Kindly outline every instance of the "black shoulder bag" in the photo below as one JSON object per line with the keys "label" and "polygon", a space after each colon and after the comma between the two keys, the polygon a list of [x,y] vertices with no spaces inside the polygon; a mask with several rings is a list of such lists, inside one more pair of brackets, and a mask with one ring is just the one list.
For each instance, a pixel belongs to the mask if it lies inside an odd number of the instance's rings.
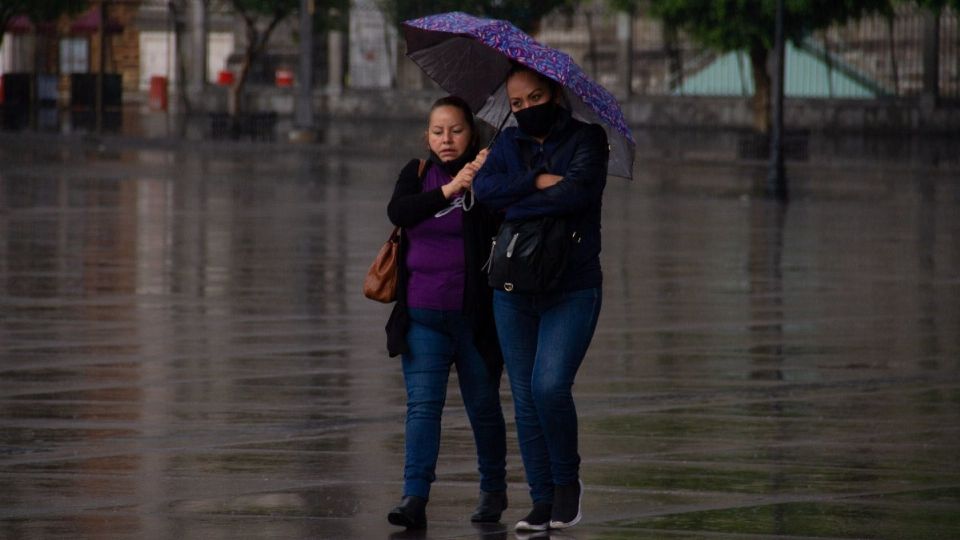
{"label": "black shoulder bag", "polygon": [[492,243],[490,257],[486,266],[488,274],[488,284],[495,289],[509,292],[534,294],[548,292],[557,288],[566,266],[570,248],[577,238],[576,232],[569,230],[567,219],[559,217],[542,217],[529,219],[503,222]]}

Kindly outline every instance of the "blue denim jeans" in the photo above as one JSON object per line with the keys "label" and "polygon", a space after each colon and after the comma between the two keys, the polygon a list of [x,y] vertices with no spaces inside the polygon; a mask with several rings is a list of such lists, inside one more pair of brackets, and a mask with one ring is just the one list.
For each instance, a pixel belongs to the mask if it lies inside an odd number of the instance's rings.
{"label": "blue denim jeans", "polygon": [[572,394],[574,380],[592,338],[600,311],[602,295],[600,288],[535,295],[520,295],[499,291],[494,291],[494,312],[498,334],[512,390],[520,451],[533,502],[552,502],[554,485],[566,485],[576,482],[579,477],[578,431],[576,410]]}
{"label": "blue denim jeans", "polygon": [[505,423],[500,403],[499,388],[500,379],[491,375],[474,344],[470,326],[461,312],[413,308],[409,308],[410,326],[407,337],[410,352],[402,356],[403,373],[407,391],[407,409],[405,442],[404,495],[429,498],[430,486],[434,479],[440,444],[441,414],[445,402],[450,366],[456,364],[460,390],[472,429],[476,446],[481,490],[489,492],[505,491],[506,487],[505,475],[506,453]]}

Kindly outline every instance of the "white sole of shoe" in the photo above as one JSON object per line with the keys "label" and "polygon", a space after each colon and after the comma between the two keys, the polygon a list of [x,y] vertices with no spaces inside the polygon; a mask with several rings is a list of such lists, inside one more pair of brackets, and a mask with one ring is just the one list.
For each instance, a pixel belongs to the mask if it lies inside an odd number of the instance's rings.
{"label": "white sole of shoe", "polygon": [[584,491],[582,480],[578,480],[580,487],[580,492],[578,502],[578,507],[576,516],[570,522],[550,521],[549,526],[550,529],[563,529],[572,527],[580,521],[582,517],[582,503]]}
{"label": "white sole of shoe", "polygon": [[547,523],[541,524],[531,524],[523,520],[520,521],[515,524],[515,531],[525,531],[538,532],[545,531],[549,528]]}

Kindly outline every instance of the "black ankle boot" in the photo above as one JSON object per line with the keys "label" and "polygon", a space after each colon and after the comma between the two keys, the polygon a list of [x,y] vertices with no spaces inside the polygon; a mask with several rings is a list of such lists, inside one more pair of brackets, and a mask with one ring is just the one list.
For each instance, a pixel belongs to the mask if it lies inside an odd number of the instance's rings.
{"label": "black ankle boot", "polygon": [[502,513],[507,507],[507,495],[505,491],[501,492],[487,492],[481,491],[478,505],[471,517],[471,522],[480,523],[493,523],[499,521]]}
{"label": "black ankle boot", "polygon": [[405,527],[409,529],[419,529],[426,528],[427,522],[425,511],[427,500],[421,497],[415,496],[404,496],[399,505],[391,510],[388,515],[388,520],[391,524]]}

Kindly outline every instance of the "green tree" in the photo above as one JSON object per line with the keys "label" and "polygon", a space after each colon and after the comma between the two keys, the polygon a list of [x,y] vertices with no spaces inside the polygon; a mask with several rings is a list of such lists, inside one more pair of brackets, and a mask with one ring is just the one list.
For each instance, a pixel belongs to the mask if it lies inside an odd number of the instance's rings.
{"label": "green tree", "polygon": [[624,62],[620,72],[625,80],[621,83],[627,99],[631,98],[632,92],[632,83],[634,58],[633,41],[633,25],[634,19],[639,11],[640,4],[640,0],[607,0],[607,4],[616,12],[620,13],[626,16],[629,22],[626,39],[625,48],[623,51],[625,55]]}
{"label": "green tree", "polygon": [[380,0],[380,6],[394,24],[410,19],[428,15],[452,11],[460,11],[481,16],[507,20],[525,31],[535,32],[542,17],[571,0],[401,0]]}
{"label": "green tree", "polygon": [[297,11],[299,7],[299,0],[221,0],[241,19],[244,25],[246,42],[241,61],[240,71],[236,76],[229,90],[228,103],[228,113],[235,118],[241,112],[241,98],[252,65],[264,52],[275,29],[286,18]]}
{"label": "green tree", "polygon": [[[702,45],[724,52],[745,50],[750,58],[755,91],[753,99],[754,126],[759,132],[767,133],[771,123],[771,79],[766,66],[774,44],[776,0],[651,0],[652,13],[661,18],[666,25],[682,29]],[[785,0],[785,35],[790,41],[798,42],[813,31],[858,18],[870,12],[889,12],[891,0]]]}
{"label": "green tree", "polygon": [[325,34],[331,31],[347,31],[349,23],[350,0],[317,0],[313,23],[315,32],[319,34]]}
{"label": "green tree", "polygon": [[[236,14],[244,24],[246,41],[239,72],[231,86],[228,101],[228,112],[235,117],[241,112],[241,98],[252,66],[266,50],[270,39],[278,25],[287,18],[299,12],[300,0],[218,0]],[[315,0],[314,15],[315,31],[324,32],[334,29],[345,29],[350,0]]]}
{"label": "green tree", "polygon": [[956,11],[960,11],[960,0],[906,0],[923,7],[930,9],[935,12],[940,12],[946,7],[951,7]]}

